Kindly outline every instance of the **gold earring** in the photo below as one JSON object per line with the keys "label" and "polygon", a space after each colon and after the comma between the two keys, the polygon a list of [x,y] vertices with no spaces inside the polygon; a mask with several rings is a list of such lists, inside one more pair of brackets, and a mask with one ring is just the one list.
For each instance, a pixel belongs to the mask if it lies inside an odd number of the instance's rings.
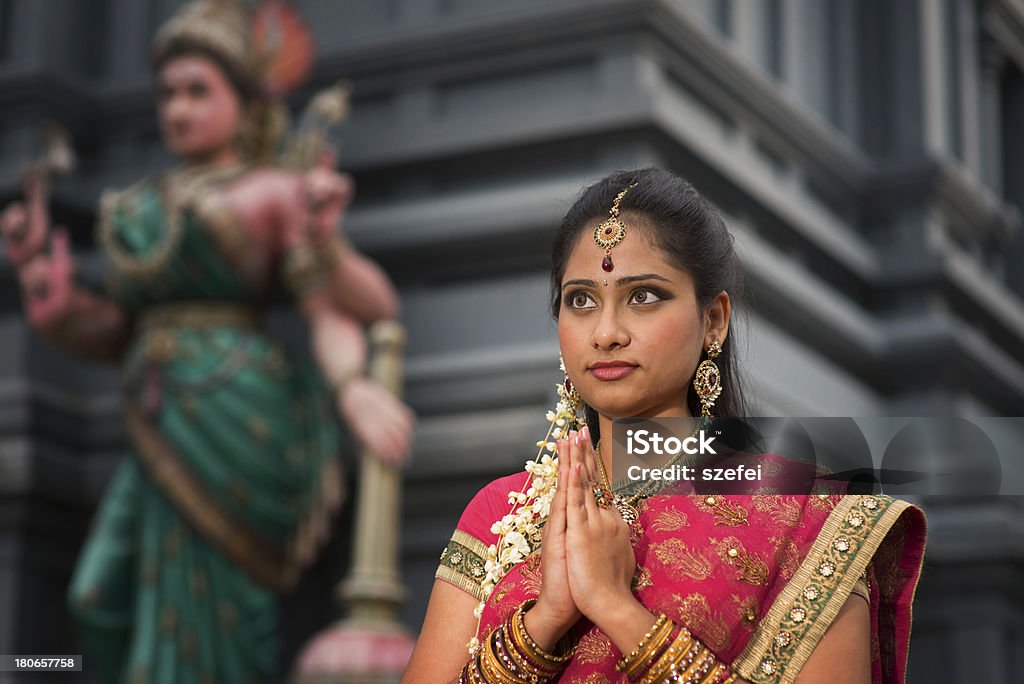
{"label": "gold earring", "polygon": [[711,410],[722,391],[721,376],[720,370],[714,361],[721,351],[721,345],[716,338],[707,350],[707,358],[699,364],[694,377],[693,385],[702,405],[701,415],[705,417],[713,417]]}
{"label": "gold earring", "polygon": [[560,352],[560,368],[563,372],[564,376],[562,384],[558,387],[558,393],[561,400],[565,405],[567,412],[574,416],[573,420],[575,424],[567,427],[566,433],[569,429],[576,430],[587,424],[585,416],[582,412],[583,402],[582,398],[570,380],[566,371],[564,361]]}

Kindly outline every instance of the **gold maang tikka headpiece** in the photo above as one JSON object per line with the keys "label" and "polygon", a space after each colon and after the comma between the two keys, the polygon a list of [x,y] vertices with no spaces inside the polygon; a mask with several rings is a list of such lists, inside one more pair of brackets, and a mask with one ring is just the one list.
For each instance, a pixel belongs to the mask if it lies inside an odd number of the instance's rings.
{"label": "gold maang tikka headpiece", "polygon": [[611,255],[611,249],[620,243],[625,237],[627,230],[626,226],[619,217],[620,211],[620,202],[629,190],[638,184],[633,181],[615,197],[607,219],[603,221],[595,228],[594,239],[597,245],[604,249],[605,255],[602,261],[602,269],[607,272],[611,272],[614,267]]}
{"label": "gold maang tikka headpiece", "polygon": [[193,0],[180,8],[160,28],[154,40],[154,57],[158,60],[169,51],[179,46],[200,47],[214,51],[240,77],[246,81],[245,86],[256,86],[261,78],[261,60],[254,47],[250,32],[251,15],[247,3],[240,0]]}

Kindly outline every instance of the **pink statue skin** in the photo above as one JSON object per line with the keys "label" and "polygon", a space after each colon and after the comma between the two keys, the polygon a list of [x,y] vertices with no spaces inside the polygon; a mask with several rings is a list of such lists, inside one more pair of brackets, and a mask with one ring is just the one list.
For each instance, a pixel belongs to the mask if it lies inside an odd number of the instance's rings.
{"label": "pink statue skin", "polygon": [[[67,231],[57,228],[45,251],[51,226],[39,178],[29,173],[24,184],[25,202],[11,204],[0,218],[0,229],[5,239],[7,256],[17,270],[24,306],[32,328],[46,339],[85,359],[115,361],[121,358],[132,334],[129,316],[118,304],[77,285]],[[277,262],[285,250],[300,240],[327,241],[338,230],[353,194],[352,179],[334,171],[334,155],[327,150],[316,168],[304,174],[271,167],[256,167],[220,189],[226,204],[247,230],[248,250],[255,250],[268,266]],[[203,55],[187,54],[169,59],[157,73],[159,123],[166,146],[188,166],[213,169],[241,163],[238,138],[248,116],[242,101],[217,63]],[[326,379],[348,379],[366,363],[366,346],[362,325],[399,315],[399,301],[390,279],[371,261],[349,248],[331,272],[329,286],[312,290],[298,305],[310,328],[313,354]],[[339,413],[363,445],[389,463],[402,463],[409,454],[415,418],[411,410],[376,382],[359,375],[340,384],[335,399]]]}

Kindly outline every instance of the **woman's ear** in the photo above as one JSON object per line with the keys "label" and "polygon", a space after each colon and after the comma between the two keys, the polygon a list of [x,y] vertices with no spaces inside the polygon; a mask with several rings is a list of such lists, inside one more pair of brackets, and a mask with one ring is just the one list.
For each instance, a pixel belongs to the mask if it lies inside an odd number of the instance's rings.
{"label": "woman's ear", "polygon": [[731,299],[724,289],[715,296],[705,310],[705,333],[704,346],[705,350],[716,338],[723,347],[728,334],[731,314]]}

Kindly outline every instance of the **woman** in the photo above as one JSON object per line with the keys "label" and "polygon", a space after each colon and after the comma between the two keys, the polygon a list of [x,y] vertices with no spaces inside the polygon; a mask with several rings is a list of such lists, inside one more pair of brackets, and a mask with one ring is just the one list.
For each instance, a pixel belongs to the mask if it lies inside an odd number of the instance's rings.
{"label": "woman", "polygon": [[[74,284],[66,236],[59,232],[45,254],[49,222],[37,179],[26,183],[27,206],[12,206],[2,218],[9,254],[18,270],[32,327],[49,340],[84,358],[123,362],[127,421],[135,456],[118,467],[79,561],[70,592],[71,609],[82,627],[86,661],[107,682],[263,682],[277,671],[277,593],[288,590],[326,537],[329,521],[340,500],[338,412],[366,448],[395,463],[408,452],[413,415],[382,387],[362,375],[366,352],[361,325],[397,315],[397,298],[385,274],[350,248],[336,232],[352,188],[326,164],[302,174],[264,164],[275,141],[263,79],[264,60],[254,47],[243,4],[206,0],[189,4],[162,27],[156,41],[155,64],[161,132],[169,149],[185,163],[180,167],[103,198],[99,238],[109,265],[108,293],[98,295]],[[310,329],[317,370],[292,357],[264,329],[261,315],[281,281],[289,288]]]}
{"label": "woman", "polygon": [[[686,182],[662,170],[650,169],[612,175],[585,190],[563,221],[553,244],[552,300],[567,379],[557,411],[549,415],[556,442],[540,441],[541,451],[557,451],[527,464],[527,471],[489,483],[468,505],[442,558],[420,638],[403,681],[411,683],[462,681],[649,681],[849,683],[903,681],[912,601],[923,555],[925,522],[920,510],[885,496],[784,495],[706,496],[673,491],[607,491],[616,458],[610,438],[613,417],[744,416],[730,333],[731,299],[737,285],[737,264],[729,233],[717,212]],[[586,415],[586,427],[574,421],[578,401]]]}

